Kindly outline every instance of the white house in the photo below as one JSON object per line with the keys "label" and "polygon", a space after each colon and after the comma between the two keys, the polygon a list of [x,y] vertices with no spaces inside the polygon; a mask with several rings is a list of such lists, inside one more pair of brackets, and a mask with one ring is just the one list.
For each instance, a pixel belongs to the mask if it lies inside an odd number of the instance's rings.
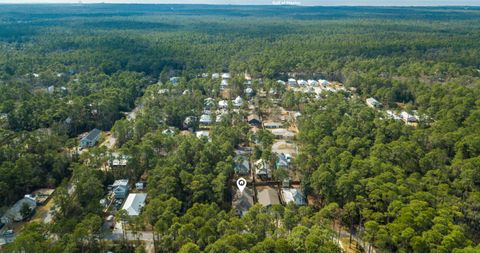
{"label": "white house", "polygon": [[230,73],[223,73],[222,75],[222,79],[230,79],[231,77]]}
{"label": "white house", "polygon": [[409,113],[405,111],[402,111],[400,114],[400,116],[405,123],[408,124],[413,124],[418,122],[418,118],[416,116]]}
{"label": "white house", "polygon": [[220,78],[220,74],[218,73],[213,73],[212,75],[212,79],[216,79]]}
{"label": "white house", "polygon": [[313,86],[318,86],[319,83],[315,80],[310,79],[307,81],[308,85]]}
{"label": "white house", "polygon": [[293,202],[297,205],[305,205],[307,204],[305,200],[305,198],[300,190],[295,188],[282,188],[281,193],[284,203],[288,204],[289,202]]}
{"label": "white house", "polygon": [[331,84],[330,83],[330,82],[326,80],[322,79],[318,80],[318,83],[323,86],[325,87]]}
{"label": "white house", "polygon": [[199,119],[200,124],[206,125],[210,125],[212,123],[211,116],[208,114],[203,114],[202,116],[201,114],[200,121]]}
{"label": "white house", "polygon": [[299,86],[305,86],[309,83],[307,81],[303,80],[298,80],[297,82]]}
{"label": "white house", "polygon": [[233,105],[236,107],[240,107],[242,106],[244,101],[243,100],[239,95],[233,102]]}
{"label": "white house", "polygon": [[130,194],[129,194],[122,208],[122,210],[126,210],[129,216],[138,216],[141,212],[144,206],[145,206],[145,202],[147,195],[146,193],[132,193]]}
{"label": "white house", "polygon": [[228,102],[225,100],[220,100],[218,103],[218,108],[223,109],[229,108],[228,107]]}
{"label": "white house", "polygon": [[288,80],[288,85],[292,86],[296,86],[297,84],[297,83],[296,79],[290,78]]}
{"label": "white house", "polygon": [[371,97],[366,99],[366,103],[369,107],[374,108],[378,108],[382,106],[382,104],[374,98]]}

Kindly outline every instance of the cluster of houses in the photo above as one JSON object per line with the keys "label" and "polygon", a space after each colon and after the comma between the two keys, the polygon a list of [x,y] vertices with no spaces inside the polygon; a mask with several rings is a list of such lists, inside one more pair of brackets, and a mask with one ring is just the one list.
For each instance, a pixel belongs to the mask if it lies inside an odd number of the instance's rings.
{"label": "cluster of houses", "polygon": [[142,192],[144,189],[144,184],[141,182],[137,182],[135,185],[135,192],[130,192],[129,180],[125,179],[120,179],[113,182],[113,184],[108,186],[109,192],[107,198],[101,200],[101,204],[105,207],[105,211],[111,209],[112,203],[116,209],[125,210],[129,216],[138,216],[141,212],[145,204],[147,194]]}
{"label": "cluster of houses", "polygon": [[[417,111],[413,110],[410,112],[403,110],[398,113],[392,110],[385,110],[384,112],[386,116],[387,117],[395,120],[399,120],[403,121],[406,125],[415,126],[417,126],[420,121],[420,116],[419,116]],[[379,102],[379,101],[372,97],[366,99],[366,103],[368,107],[379,110],[383,107],[383,104]]]}
{"label": "cluster of houses", "polygon": [[316,99],[320,98],[320,94],[324,92],[337,92],[341,91],[349,93],[349,92],[341,83],[331,82],[323,79],[317,80],[310,79],[306,80],[301,79],[297,80],[298,79],[289,78],[287,81],[277,80],[277,83],[284,85],[297,92],[307,93],[314,94]]}
{"label": "cluster of houses", "polygon": [[[247,179],[247,188],[242,192],[237,188],[233,195],[232,207],[236,210],[239,215],[245,214],[252,205],[258,203],[266,207],[278,204],[287,204],[292,202],[296,205],[306,205],[307,203],[297,181],[295,185],[291,182],[295,181],[292,162],[296,153],[296,146],[293,140],[295,136],[295,131],[289,127],[289,120],[295,120],[299,116],[299,112],[291,112],[283,111],[282,115],[270,118],[268,116],[264,122],[261,117],[252,110],[247,117],[247,122],[251,127],[251,131],[255,133],[261,128],[270,132],[275,138],[272,148],[272,152],[275,158],[274,161],[267,159],[253,159],[251,150],[246,148],[237,151],[234,161],[234,170],[236,178],[241,177]],[[282,179],[274,176],[276,170],[284,170],[288,176]],[[254,140],[254,145],[259,144]]]}

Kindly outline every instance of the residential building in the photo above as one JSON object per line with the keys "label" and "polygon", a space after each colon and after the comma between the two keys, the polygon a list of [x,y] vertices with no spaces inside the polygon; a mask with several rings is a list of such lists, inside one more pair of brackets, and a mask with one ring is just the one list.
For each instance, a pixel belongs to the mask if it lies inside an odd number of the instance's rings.
{"label": "residential building", "polygon": [[289,78],[288,81],[288,85],[292,86],[296,86],[297,84],[297,80],[292,78]]}
{"label": "residential building", "polygon": [[132,193],[130,194],[129,194],[122,208],[122,210],[126,210],[128,215],[131,216],[139,216],[142,210],[145,205],[145,202],[147,195],[146,193]]}
{"label": "residential building", "polygon": [[274,129],[281,128],[282,126],[282,124],[278,122],[265,122],[264,125],[265,128],[268,129]]}
{"label": "residential building", "polygon": [[295,135],[296,134],[286,129],[282,128],[277,128],[275,129],[271,129],[271,133],[276,137],[274,138],[281,139],[286,139],[284,140],[292,139]]}
{"label": "residential building", "polygon": [[91,147],[95,146],[101,135],[101,131],[100,130],[95,128],[96,129],[91,130],[85,137],[80,140],[80,147],[82,148]]}
{"label": "residential building", "polygon": [[290,203],[288,202],[293,202],[295,205],[302,206],[307,204],[305,198],[300,190],[301,189],[291,188],[282,188],[281,193],[283,201],[286,204]]}
{"label": "residential building", "polygon": [[30,195],[25,195],[24,198],[23,198],[18,201],[11,207],[5,213],[0,219],[1,224],[2,223],[7,224],[14,222],[19,222],[29,217],[25,216],[22,212],[22,210],[26,205],[30,210],[32,214],[33,212],[37,206],[36,198],[34,196]]}
{"label": "residential building", "polygon": [[416,116],[409,113],[405,111],[402,111],[400,114],[401,119],[408,125],[413,125],[417,123],[418,122],[418,118]]}
{"label": "residential building", "polygon": [[280,204],[279,196],[278,195],[277,191],[271,188],[267,188],[259,191],[257,196],[258,200],[258,203],[265,207],[271,207],[271,206],[276,204]]}
{"label": "residential building", "polygon": [[254,203],[253,195],[253,191],[249,188],[245,188],[242,193],[241,191],[237,189],[232,202],[232,206],[236,211],[238,215],[243,216],[248,210],[248,209],[252,207]]}
{"label": "residential building", "polygon": [[366,103],[369,107],[374,108],[379,108],[383,105],[381,103],[374,98],[371,97],[366,99]]}
{"label": "residential building", "polygon": [[123,179],[119,180],[116,180],[111,186],[113,194],[116,199],[123,199],[127,197],[129,190],[128,183],[128,179]]}
{"label": "residential building", "polygon": [[277,169],[288,169],[291,162],[291,156],[287,154],[281,153],[277,155],[276,166]]}
{"label": "residential building", "polygon": [[260,125],[261,127],[261,123],[262,123],[259,116],[256,114],[251,114],[247,116],[247,121],[250,125],[259,127]]}
{"label": "residential building", "polygon": [[234,99],[233,104],[235,107],[239,107],[243,106],[244,101],[243,100],[240,96],[237,96],[235,100]]}
{"label": "residential building", "polygon": [[254,165],[256,176],[263,180],[269,179],[271,176],[271,170],[269,165],[268,162],[262,159],[258,159],[254,164]]}
{"label": "residential building", "polygon": [[249,160],[247,157],[240,155],[238,156],[236,156],[234,162],[234,170],[236,174],[241,175],[248,175],[250,171],[250,165]]}
{"label": "residential building", "polygon": [[211,115],[207,114],[202,114],[204,115],[201,115],[199,122],[200,124],[204,125],[208,125],[212,124],[212,122]]}

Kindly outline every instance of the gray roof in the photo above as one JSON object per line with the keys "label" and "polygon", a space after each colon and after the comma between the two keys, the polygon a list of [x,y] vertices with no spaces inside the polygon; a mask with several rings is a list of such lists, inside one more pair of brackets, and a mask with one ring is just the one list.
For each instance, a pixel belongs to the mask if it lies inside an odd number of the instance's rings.
{"label": "gray roof", "polygon": [[91,130],[86,137],[82,138],[85,140],[93,141],[94,140],[98,138],[98,137],[101,133],[102,132],[98,129],[96,128],[92,130]]}
{"label": "gray roof", "polygon": [[235,208],[236,209],[238,213],[243,215],[254,203],[253,198],[253,192],[250,188],[245,188],[243,192],[240,192],[238,189],[236,192],[233,203],[232,202],[233,208]]}

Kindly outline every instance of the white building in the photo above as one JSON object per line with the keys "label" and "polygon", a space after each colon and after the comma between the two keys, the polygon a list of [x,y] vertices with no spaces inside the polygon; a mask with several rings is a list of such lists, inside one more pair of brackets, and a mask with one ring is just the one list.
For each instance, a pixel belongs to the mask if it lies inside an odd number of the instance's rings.
{"label": "white building", "polygon": [[129,216],[138,216],[141,212],[144,206],[145,206],[145,202],[147,195],[146,193],[132,193],[130,194],[129,194],[122,208],[122,210],[126,210]]}
{"label": "white building", "polygon": [[244,102],[242,98],[239,96],[233,101],[233,105],[236,107],[240,107],[242,106]]}
{"label": "white building", "polygon": [[313,86],[318,86],[319,83],[315,80],[310,79],[310,80],[307,81],[308,85]]}
{"label": "white building", "polygon": [[366,103],[369,107],[374,108],[378,108],[382,106],[382,104],[374,98],[371,97],[366,99]]}
{"label": "white building", "polygon": [[307,204],[305,200],[305,198],[299,189],[291,188],[283,188],[281,191],[281,195],[284,202],[284,203],[288,204],[289,202],[293,202],[297,205],[305,205]]}
{"label": "white building", "polygon": [[297,83],[296,79],[290,78],[288,80],[288,85],[292,86],[296,86],[297,84]]}
{"label": "white building", "polygon": [[222,79],[230,79],[231,77],[230,73],[223,73],[222,75]]}

